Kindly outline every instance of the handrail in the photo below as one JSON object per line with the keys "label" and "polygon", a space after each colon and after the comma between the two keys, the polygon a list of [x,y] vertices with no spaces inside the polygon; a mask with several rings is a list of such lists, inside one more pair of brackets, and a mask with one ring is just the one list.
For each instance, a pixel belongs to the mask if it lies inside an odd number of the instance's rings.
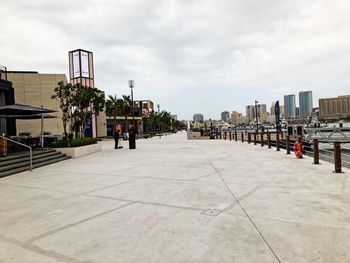
{"label": "handrail", "polygon": [[8,138],[2,135],[0,135],[0,138],[7,140],[22,146],[28,148],[29,148],[30,154],[30,171],[32,171],[32,147],[29,146],[25,144],[23,144]]}

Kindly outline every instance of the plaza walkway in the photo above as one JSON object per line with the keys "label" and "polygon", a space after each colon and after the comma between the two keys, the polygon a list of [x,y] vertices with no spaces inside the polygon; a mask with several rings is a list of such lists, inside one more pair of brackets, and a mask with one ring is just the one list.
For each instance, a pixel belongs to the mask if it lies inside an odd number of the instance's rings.
{"label": "plaza walkway", "polygon": [[313,262],[350,263],[350,170],[344,169],[344,174],[334,174],[332,165],[324,162],[319,166],[312,165],[312,159],[297,160],[291,155],[247,143],[224,141],[187,141],[184,133],[164,137],[137,141],[137,150],[130,151],[125,143],[123,150],[113,150],[113,142],[102,142],[104,151],[77,159],[73,159],[27,172],[0,179],[0,262],[166,262],[231,262],[245,263],[285,262]]}

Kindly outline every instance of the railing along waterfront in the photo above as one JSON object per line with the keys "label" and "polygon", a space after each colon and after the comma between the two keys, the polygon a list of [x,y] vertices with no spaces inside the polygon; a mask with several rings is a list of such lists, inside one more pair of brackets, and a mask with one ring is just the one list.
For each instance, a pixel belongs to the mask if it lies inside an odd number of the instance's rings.
{"label": "railing along waterfront", "polygon": [[[350,145],[350,141],[324,140],[326,138],[309,140],[302,143],[302,150],[303,154],[313,158],[313,164],[320,164],[320,160],[322,161],[329,162],[334,164],[334,173],[342,173],[342,167],[350,168],[350,147],[345,146]],[[232,140],[237,141],[246,142],[249,144],[253,143],[262,147],[266,145],[270,149],[274,146],[278,152],[281,149],[285,150],[287,154],[294,153],[294,144],[296,140],[286,134],[286,131],[266,131],[257,133],[256,131],[240,130],[229,131],[230,136],[232,136]],[[219,137],[223,138],[226,136],[222,136],[219,131]]]}

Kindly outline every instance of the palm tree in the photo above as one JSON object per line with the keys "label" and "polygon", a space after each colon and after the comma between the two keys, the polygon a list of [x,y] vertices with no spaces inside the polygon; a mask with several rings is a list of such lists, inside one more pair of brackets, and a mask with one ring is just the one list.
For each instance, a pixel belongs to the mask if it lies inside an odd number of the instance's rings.
{"label": "palm tree", "polygon": [[125,131],[128,132],[128,116],[130,116],[132,108],[132,103],[129,95],[123,95],[122,98],[123,103],[122,106],[122,114],[124,115],[125,119]]}
{"label": "palm tree", "polygon": [[122,113],[123,101],[122,99],[117,99],[116,94],[114,97],[110,95],[109,94],[108,99],[106,102],[106,112],[107,116],[113,116],[114,119],[113,124],[112,134],[114,134],[116,127],[116,118],[119,114],[119,117]]}

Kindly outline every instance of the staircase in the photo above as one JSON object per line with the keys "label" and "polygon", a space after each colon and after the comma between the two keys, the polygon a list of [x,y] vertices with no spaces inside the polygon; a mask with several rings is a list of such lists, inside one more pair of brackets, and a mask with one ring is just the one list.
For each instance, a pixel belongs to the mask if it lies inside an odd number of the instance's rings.
{"label": "staircase", "polygon": [[[9,155],[5,157],[0,157],[0,178],[11,175],[17,173],[30,170],[30,163],[29,150],[24,152],[16,153]],[[68,159],[70,159],[70,157],[55,150],[51,149],[44,149],[40,150],[34,150],[32,154],[32,165],[33,169],[36,168],[58,162]]]}

